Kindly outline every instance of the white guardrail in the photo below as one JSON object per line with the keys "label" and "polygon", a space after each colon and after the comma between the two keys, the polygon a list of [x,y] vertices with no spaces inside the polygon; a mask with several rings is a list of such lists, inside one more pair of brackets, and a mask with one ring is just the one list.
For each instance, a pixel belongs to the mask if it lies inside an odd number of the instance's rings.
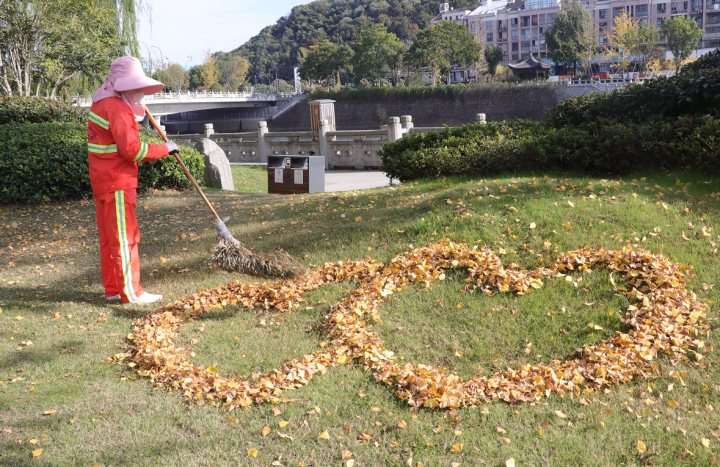
{"label": "white guardrail", "polygon": [[[161,92],[145,97],[143,103],[174,102],[181,102],[185,103],[200,102],[217,102],[240,101],[277,101],[288,100],[299,95],[295,93],[273,93],[269,94],[261,93],[239,92],[225,92],[189,91],[185,93],[169,92]],[[92,102],[91,98],[76,96],[73,100],[80,106],[90,106]]]}

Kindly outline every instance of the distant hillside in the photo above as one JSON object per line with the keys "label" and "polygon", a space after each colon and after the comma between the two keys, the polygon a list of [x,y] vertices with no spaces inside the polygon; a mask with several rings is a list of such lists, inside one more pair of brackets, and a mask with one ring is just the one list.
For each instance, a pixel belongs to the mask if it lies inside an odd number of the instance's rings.
{"label": "distant hillside", "polygon": [[[292,76],[292,67],[298,66],[298,53],[327,39],[335,43],[350,45],[362,32],[372,24],[383,23],[402,40],[409,44],[413,39],[417,30],[426,28],[430,20],[438,14],[440,0],[318,0],[311,3],[294,7],[290,14],[279,19],[276,24],[265,28],[243,45],[229,53],[218,53],[218,60],[225,60],[231,56],[239,53],[250,61],[251,66],[247,80],[251,80],[254,74],[275,73],[275,63],[279,62],[281,78],[287,79]],[[450,0],[450,6],[456,9],[478,6],[477,0]]]}

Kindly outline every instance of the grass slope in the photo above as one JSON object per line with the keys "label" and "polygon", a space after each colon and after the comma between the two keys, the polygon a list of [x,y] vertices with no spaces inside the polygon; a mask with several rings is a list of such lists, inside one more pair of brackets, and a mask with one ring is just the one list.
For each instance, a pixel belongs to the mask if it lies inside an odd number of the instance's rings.
{"label": "grass slope", "polygon": [[[209,407],[190,407],[182,395],[155,387],[126,366],[112,363],[112,355],[124,351],[133,320],[152,311],[153,307],[107,304],[101,287],[93,202],[75,202],[35,206],[1,206],[0,216],[0,465],[260,465],[313,466],[346,465],[341,452],[350,451],[356,466],[383,465],[503,466],[512,457],[518,465],[711,465],[719,455],[720,374],[716,349],[705,358],[706,367],[684,362],[675,367],[663,356],[660,377],[592,393],[588,407],[572,397],[552,397],[530,405],[491,404],[448,412],[412,411],[359,365],[343,365],[313,379],[305,388],[283,394],[297,401],[231,411]],[[720,183],[703,175],[671,174],[613,180],[590,179],[561,173],[495,178],[447,178],[359,192],[290,196],[210,190],[209,197],[221,215],[231,215],[230,230],[255,250],[282,248],[313,266],[327,261],[372,257],[385,263],[396,254],[444,237],[486,245],[501,253],[505,265],[514,262],[527,268],[550,263],[557,253],[585,246],[646,248],[695,267],[690,285],[711,308],[706,345],[718,348],[717,246],[720,221]],[[568,356],[584,342],[598,341],[620,327],[616,316],[631,302],[608,287],[607,274],[576,276],[576,284],[549,278],[541,289],[521,298],[507,293],[488,297],[461,291],[466,272],[461,270],[426,292],[423,286],[397,295],[380,310],[380,321],[371,324],[406,360],[444,365],[468,376],[479,368],[486,373],[530,362]],[[296,355],[322,348],[325,337],[316,327],[333,303],[353,290],[353,283],[340,283],[309,293],[300,311],[281,315],[228,307],[187,325],[175,341],[193,348],[198,363],[217,366],[223,375],[263,373]],[[252,280],[215,270],[208,258],[216,239],[206,208],[194,192],[153,192],[140,197],[137,212],[142,236],[141,261],[144,288],[172,300],[234,280]],[[262,173],[253,173],[256,181],[245,184],[261,191]],[[606,326],[602,332],[587,327],[590,322]],[[644,454],[635,449],[640,440],[648,447]],[[462,452],[450,452],[456,443],[463,443]],[[683,380],[668,375],[677,369]],[[326,430],[330,439],[318,438]]]}

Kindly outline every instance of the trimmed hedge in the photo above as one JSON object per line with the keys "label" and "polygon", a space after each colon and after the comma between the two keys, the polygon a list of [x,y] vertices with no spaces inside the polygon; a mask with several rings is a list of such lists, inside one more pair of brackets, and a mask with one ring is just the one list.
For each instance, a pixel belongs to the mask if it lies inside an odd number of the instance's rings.
{"label": "trimmed hedge", "polygon": [[606,93],[592,93],[588,95],[566,100],[552,108],[548,114],[549,122],[556,127],[581,124],[600,118],[612,118],[619,121],[640,122],[657,117],[668,118],[684,115],[720,115],[720,68],[709,68],[681,74],[669,78],[661,77],[646,81],[640,85],[632,85],[624,89]]}
{"label": "trimmed hedge", "polygon": [[[92,197],[89,177],[87,145],[87,124],[67,123],[27,123],[14,125],[0,125],[0,204],[16,202],[45,202]],[[192,186],[173,157],[167,157],[157,161],[140,164],[139,177],[139,190],[158,188],[186,189]],[[202,180],[204,165],[203,156],[192,148],[181,148],[182,159],[194,177]],[[141,141],[155,144],[163,142],[158,138],[149,136],[144,130],[140,137]]]}
{"label": "trimmed hedge", "polygon": [[84,109],[63,101],[57,101],[32,97],[12,96],[0,96],[0,125],[19,123],[42,123],[55,122],[78,123],[86,123],[87,119],[88,111]]}
{"label": "trimmed hedge", "polygon": [[386,144],[380,152],[382,167],[389,177],[405,181],[419,178],[466,174],[492,174],[511,171],[560,169],[602,174],[620,174],[640,170],[667,168],[691,168],[713,172],[720,171],[720,157],[716,146],[720,141],[720,122],[711,116],[698,117],[688,116],[675,119],[658,119],[641,124],[602,120],[569,127],[557,128],[550,123],[521,120],[472,125],[424,134],[416,134],[393,143]]}

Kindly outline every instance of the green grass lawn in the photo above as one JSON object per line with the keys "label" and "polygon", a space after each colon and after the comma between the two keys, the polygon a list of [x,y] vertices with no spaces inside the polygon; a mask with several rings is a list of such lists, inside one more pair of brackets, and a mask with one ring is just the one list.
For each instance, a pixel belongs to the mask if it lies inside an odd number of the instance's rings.
{"label": "green grass lawn", "polygon": [[236,191],[244,193],[268,193],[268,169],[264,166],[248,166],[232,165],[231,168],[235,190]]}
{"label": "green grass lawn", "polygon": [[[356,192],[287,196],[266,194],[266,168],[232,167],[237,192],[210,190],[209,197],[221,216],[230,215],[229,230],[252,249],[266,252],[282,248],[314,268],[328,261],[373,258],[386,264],[394,255],[445,238],[491,247],[505,263],[527,268],[549,265],[559,253],[581,247],[644,248],[695,268],[688,286],[709,306],[706,346],[715,348],[700,365],[659,358],[660,373],[656,378],[594,391],[587,406],[572,396],[553,396],[532,404],[489,403],[478,407],[436,412],[412,409],[360,364],[346,364],[316,375],[304,388],[282,393],[294,402],[232,410],[190,405],[182,394],[156,386],[125,364],[113,363],[113,355],[127,351],[134,321],[158,307],[106,304],[100,279],[94,204],[88,201],[35,206],[0,206],[0,465],[221,465],[346,466],[350,455],[356,466],[503,466],[513,457],[517,466],[712,465],[720,455],[720,373],[718,369],[717,244],[720,240],[720,183],[708,175],[660,174],[609,180],[554,173],[486,179],[465,177],[406,183],[400,186]],[[546,276],[543,287],[528,295],[463,293],[467,270],[454,270],[427,291],[424,284],[395,295],[380,309],[380,322],[368,324],[406,361],[440,365],[467,377],[570,356],[584,343],[597,342],[624,328],[618,318],[633,301],[611,287],[607,273],[598,272],[573,283]],[[302,306],[292,313],[262,313],[232,306],[209,313],[182,328],[174,344],[193,349],[193,363],[216,366],[222,375],[258,375],[280,366],[283,361],[323,348],[327,338],[317,327],[334,303],[351,293],[357,284],[342,281],[305,294]],[[217,270],[208,259],[216,240],[210,214],[196,193],[154,192],[139,197],[137,213],[142,237],[140,248],[143,286],[151,293],[164,293],[166,303],[233,280],[257,281]],[[588,323],[602,324],[602,331],[587,327]],[[636,448],[640,440],[648,448],[642,453]],[[669,376],[676,369],[683,378]]]}

